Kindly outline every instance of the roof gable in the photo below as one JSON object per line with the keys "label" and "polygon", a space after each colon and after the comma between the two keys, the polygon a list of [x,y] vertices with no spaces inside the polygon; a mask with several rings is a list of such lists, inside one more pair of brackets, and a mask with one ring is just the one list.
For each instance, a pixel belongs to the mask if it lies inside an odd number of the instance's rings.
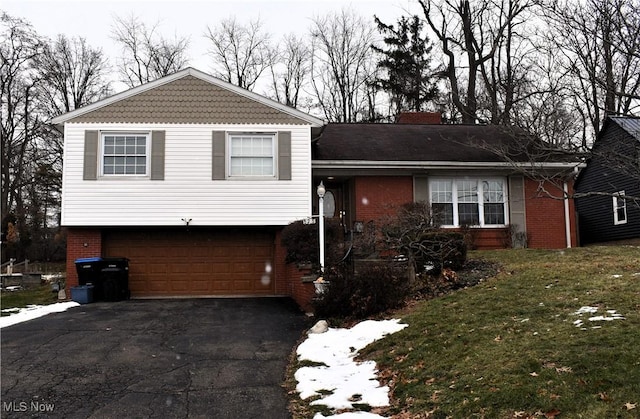
{"label": "roof gable", "polygon": [[58,124],[67,122],[112,123],[177,123],[264,124],[299,124],[321,125],[323,121],[319,119],[228,83],[194,69],[189,68],[169,76],[137,87],[68,113],[54,118],[52,122]]}
{"label": "roof gable", "polygon": [[609,118],[617,124],[629,134],[636,139],[640,141],[640,118],[634,117],[611,117]]}

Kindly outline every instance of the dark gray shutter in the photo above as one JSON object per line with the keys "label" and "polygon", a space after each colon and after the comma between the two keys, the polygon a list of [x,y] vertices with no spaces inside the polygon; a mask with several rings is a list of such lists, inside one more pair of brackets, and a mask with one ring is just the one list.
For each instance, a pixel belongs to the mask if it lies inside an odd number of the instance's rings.
{"label": "dark gray shutter", "polygon": [[429,193],[428,178],[424,177],[414,177],[414,202],[429,202],[430,200]]}
{"label": "dark gray shutter", "polygon": [[509,184],[509,193],[508,197],[509,201],[509,223],[511,224],[513,236],[512,239],[512,246],[516,248],[526,247],[526,210],[525,201],[524,176],[511,176],[508,178]]}
{"label": "dark gray shutter", "polygon": [[212,180],[226,180],[226,160],[225,156],[226,144],[226,138],[225,131],[213,131],[212,138]]}
{"label": "dark gray shutter", "polygon": [[165,164],[165,131],[152,131],[151,146],[151,161],[150,176],[151,180],[164,180]]}
{"label": "dark gray shutter", "polygon": [[291,169],[291,132],[289,131],[278,132],[278,180],[291,180],[292,176]]}
{"label": "dark gray shutter", "polygon": [[85,130],[84,147],[83,178],[83,180],[96,180],[98,173],[98,148],[99,134],[97,130]]}

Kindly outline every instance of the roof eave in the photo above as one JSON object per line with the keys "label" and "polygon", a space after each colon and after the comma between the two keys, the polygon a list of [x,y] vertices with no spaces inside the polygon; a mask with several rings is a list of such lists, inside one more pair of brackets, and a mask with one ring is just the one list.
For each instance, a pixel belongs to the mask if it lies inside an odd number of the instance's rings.
{"label": "roof eave", "polygon": [[447,161],[376,161],[354,160],[312,160],[312,168],[317,169],[330,169],[334,168],[345,169],[415,169],[419,168],[440,169],[460,169],[462,168],[471,170],[478,169],[489,169],[493,168],[498,169],[513,168],[534,170],[537,169],[566,169],[581,168],[585,166],[584,163],[574,162],[544,162],[540,163],[532,162],[469,162]]}

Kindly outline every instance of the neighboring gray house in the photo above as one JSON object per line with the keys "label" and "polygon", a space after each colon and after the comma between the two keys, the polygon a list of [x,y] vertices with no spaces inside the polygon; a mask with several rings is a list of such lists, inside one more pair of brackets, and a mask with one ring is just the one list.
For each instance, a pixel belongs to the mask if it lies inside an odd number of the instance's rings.
{"label": "neighboring gray house", "polygon": [[580,242],[584,244],[640,238],[640,175],[640,118],[630,117],[608,117],[597,138],[592,151],[592,157],[588,160],[586,168],[582,170],[576,181],[575,192],[580,195],[587,195],[575,200],[579,218]]}

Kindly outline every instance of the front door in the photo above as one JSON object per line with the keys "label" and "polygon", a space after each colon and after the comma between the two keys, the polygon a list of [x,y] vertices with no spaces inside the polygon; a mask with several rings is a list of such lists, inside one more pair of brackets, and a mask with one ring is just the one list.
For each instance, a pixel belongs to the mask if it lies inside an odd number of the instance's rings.
{"label": "front door", "polygon": [[[339,220],[342,227],[345,233],[351,229],[351,222],[349,218],[348,204],[349,200],[348,191],[348,181],[325,180],[324,182],[326,190],[323,207],[325,218],[329,220]],[[316,195],[314,203],[314,214],[319,214],[318,207],[318,199]]]}

